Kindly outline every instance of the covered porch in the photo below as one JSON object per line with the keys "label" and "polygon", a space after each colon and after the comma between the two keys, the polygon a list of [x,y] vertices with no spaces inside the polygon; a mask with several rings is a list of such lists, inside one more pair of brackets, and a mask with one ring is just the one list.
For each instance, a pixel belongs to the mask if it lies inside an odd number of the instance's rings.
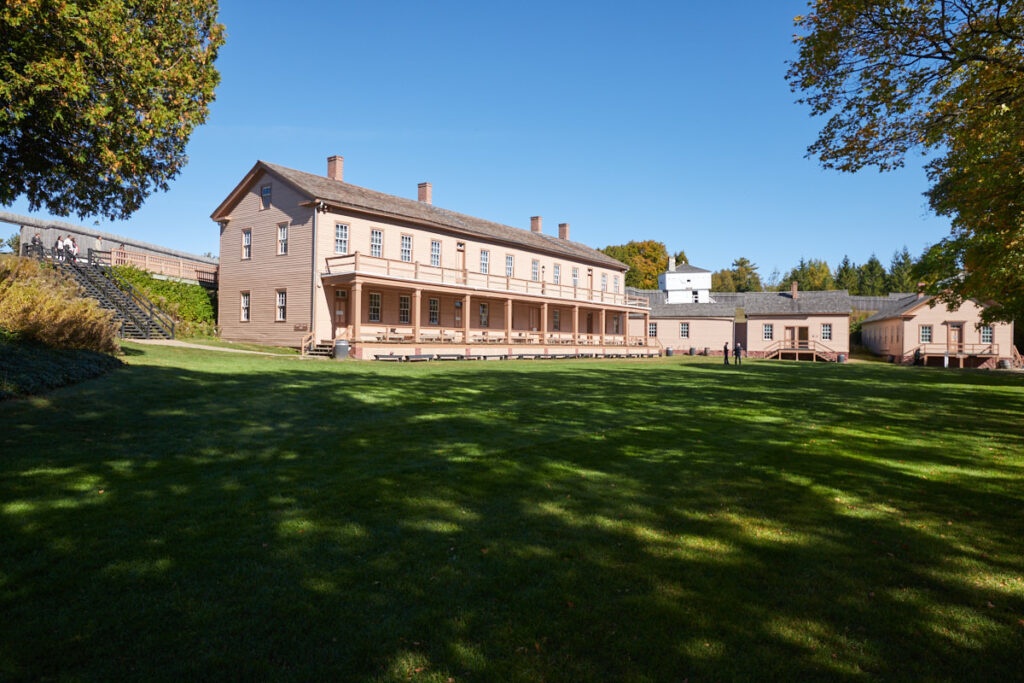
{"label": "covered porch", "polygon": [[407,355],[434,355],[457,352],[463,355],[513,356],[531,353],[546,355],[554,353],[574,355],[585,353],[607,355],[625,347],[646,349],[657,342],[643,337],[630,337],[626,330],[627,315],[633,308],[622,303],[614,304],[473,289],[467,287],[395,282],[387,279],[351,274],[322,277],[322,291],[330,310],[330,328],[328,336],[321,324],[319,336],[311,332],[303,342],[303,347],[347,342],[353,356],[361,359],[389,353]]}

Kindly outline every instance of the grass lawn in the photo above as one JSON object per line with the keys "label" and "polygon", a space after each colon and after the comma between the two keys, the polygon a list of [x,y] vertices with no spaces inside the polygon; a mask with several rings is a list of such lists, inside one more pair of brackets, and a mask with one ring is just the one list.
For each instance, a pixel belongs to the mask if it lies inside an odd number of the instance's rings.
{"label": "grass lawn", "polygon": [[327,362],[129,345],[128,365],[102,377],[37,398],[0,403],[0,679],[230,679],[622,681],[814,678],[1020,680],[1024,669],[1024,375],[887,366],[747,362],[739,369],[692,357],[644,361],[491,362],[411,365]]}

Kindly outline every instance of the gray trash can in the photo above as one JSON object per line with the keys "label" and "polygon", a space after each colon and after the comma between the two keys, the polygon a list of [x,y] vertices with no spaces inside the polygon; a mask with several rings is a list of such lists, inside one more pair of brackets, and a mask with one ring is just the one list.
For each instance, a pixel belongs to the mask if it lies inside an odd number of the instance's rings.
{"label": "gray trash can", "polygon": [[671,347],[667,347],[666,350],[665,355],[669,357],[674,356],[674,349]]}
{"label": "gray trash can", "polygon": [[334,351],[334,359],[347,359],[349,355],[349,342],[346,340],[339,340],[335,342]]}
{"label": "gray trash can", "polygon": [[696,348],[694,347],[690,347],[689,350],[689,355],[691,356],[695,356],[696,354]]}
{"label": "gray trash can", "polygon": [[838,353],[837,359],[838,363],[845,363],[847,359],[846,354],[842,353]]}

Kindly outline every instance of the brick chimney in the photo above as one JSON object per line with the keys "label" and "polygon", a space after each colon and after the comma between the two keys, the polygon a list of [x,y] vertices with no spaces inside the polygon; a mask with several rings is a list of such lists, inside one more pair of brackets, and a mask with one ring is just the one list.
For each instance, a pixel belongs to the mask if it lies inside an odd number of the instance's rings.
{"label": "brick chimney", "polygon": [[327,177],[333,180],[339,181],[343,181],[343,164],[344,160],[343,156],[335,155],[328,157],[328,164]]}
{"label": "brick chimney", "polygon": [[797,300],[799,296],[798,283],[797,281],[792,281],[791,286],[791,297],[793,300]]}
{"label": "brick chimney", "polygon": [[531,231],[535,233],[542,233],[542,216],[532,216],[531,219]]}
{"label": "brick chimney", "polygon": [[559,231],[559,239],[565,240],[569,240],[569,223],[562,223],[558,225]]}
{"label": "brick chimney", "polygon": [[917,285],[917,298],[920,299],[924,298],[926,295],[924,291],[926,284],[925,282],[918,282]]}
{"label": "brick chimney", "polygon": [[432,204],[432,184],[428,182],[418,183],[418,201],[428,204]]}

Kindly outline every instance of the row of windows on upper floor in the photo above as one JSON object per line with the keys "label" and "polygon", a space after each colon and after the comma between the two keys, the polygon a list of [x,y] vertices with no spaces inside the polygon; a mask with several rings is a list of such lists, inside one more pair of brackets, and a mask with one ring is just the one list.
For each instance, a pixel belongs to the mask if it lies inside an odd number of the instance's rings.
{"label": "row of windows on upper floor", "polygon": [[[887,327],[887,328],[868,330],[865,335],[867,341],[873,343],[880,343],[899,342],[901,339],[901,332],[900,327]],[[919,325],[919,343],[924,344],[933,342],[933,325]],[[994,332],[993,327],[987,325],[980,328],[980,339],[982,344],[989,344],[993,342]]]}
{"label": "row of windows on upper floor", "polygon": [[[349,225],[338,222],[335,226],[335,254],[344,255],[349,253]],[[413,259],[413,240],[411,235],[401,234],[400,261],[412,263]],[[371,229],[371,257],[383,257],[383,230]],[[252,229],[242,229],[241,254],[242,261],[252,259]],[[288,225],[283,223],[278,225],[277,255],[288,255]],[[438,240],[432,240],[430,250],[430,266],[441,267],[442,243]],[[538,259],[532,259],[530,277],[534,281],[541,281],[546,274]],[[490,250],[482,249],[480,253],[480,274],[490,274]],[[515,277],[515,257],[511,254],[505,254],[505,276]],[[562,284],[561,264],[555,263],[553,266],[552,283],[558,285]],[[571,269],[571,283],[573,287],[580,287],[580,268],[574,265]],[[608,291],[609,280],[607,272],[600,275],[600,291]],[[611,283],[613,293],[619,293],[619,275],[613,275]],[[588,269],[588,273],[592,275],[592,269]],[[694,301],[698,300],[694,292]]]}
{"label": "row of windows on upper floor", "polygon": [[[774,324],[770,323],[764,323],[762,331],[763,340],[770,341],[774,339]],[[690,338],[691,334],[691,323],[682,321],[679,325],[679,338]],[[821,323],[821,340],[832,340],[832,323]],[[657,337],[658,323],[651,321],[648,325],[648,337]]]}

